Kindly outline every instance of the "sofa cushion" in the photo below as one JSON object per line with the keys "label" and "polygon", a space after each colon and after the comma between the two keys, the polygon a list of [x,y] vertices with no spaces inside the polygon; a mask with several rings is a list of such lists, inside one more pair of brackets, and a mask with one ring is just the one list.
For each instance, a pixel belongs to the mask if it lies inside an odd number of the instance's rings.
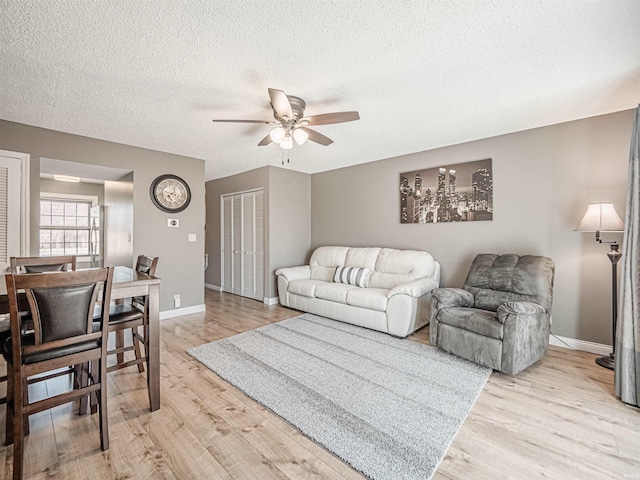
{"label": "sofa cushion", "polygon": [[463,307],[453,307],[442,309],[438,311],[437,318],[438,322],[476,333],[480,335],[500,340],[503,339],[503,324],[499,321],[496,313],[489,311],[480,309]]}
{"label": "sofa cushion", "polygon": [[324,282],[317,285],[315,289],[315,297],[321,299],[339,303],[347,304],[346,300],[347,292],[353,289],[357,289],[358,287],[348,284],[328,283]]}
{"label": "sofa cushion", "polygon": [[381,249],[376,247],[363,247],[361,248],[350,248],[349,247],[344,265],[352,267],[360,267],[367,268],[374,270],[376,265],[377,259]]}
{"label": "sofa cushion", "polygon": [[315,297],[315,291],[318,285],[324,284],[328,283],[321,280],[307,279],[302,279],[289,282],[288,289],[289,293],[300,295],[308,297]]}
{"label": "sofa cushion", "polygon": [[399,285],[411,282],[419,278],[430,277],[434,275],[436,267],[432,256],[426,252],[410,250],[399,250],[384,248],[381,249],[376,262],[375,270],[370,279],[369,286],[375,288],[391,289]]}
{"label": "sofa cushion", "polygon": [[355,287],[348,291],[346,299],[348,305],[385,312],[386,311],[388,298],[389,289],[371,288],[359,288]]}
{"label": "sofa cushion", "polygon": [[368,287],[370,278],[372,271],[367,268],[361,268],[346,266],[337,266],[333,278],[333,283],[342,283],[364,288]]}
{"label": "sofa cushion", "polygon": [[498,255],[492,254],[479,254],[472,263],[464,288],[474,295],[476,307],[494,311],[503,303],[523,301],[536,303],[542,305],[549,314],[551,309],[554,265],[552,260],[546,257],[532,256],[520,256],[513,254]]}
{"label": "sofa cushion", "polygon": [[311,279],[322,280],[327,282],[331,282],[337,266],[345,265],[348,249],[348,247],[327,246],[317,248],[313,253],[310,260]]}

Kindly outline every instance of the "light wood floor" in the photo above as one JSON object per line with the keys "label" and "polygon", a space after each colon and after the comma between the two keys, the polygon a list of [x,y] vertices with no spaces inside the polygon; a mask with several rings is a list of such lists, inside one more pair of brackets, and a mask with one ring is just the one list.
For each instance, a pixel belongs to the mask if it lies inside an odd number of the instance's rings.
{"label": "light wood floor", "polygon": [[[357,472],[225,382],[185,353],[185,349],[294,316],[299,312],[230,295],[206,291],[206,312],[161,321],[161,409],[150,414],[144,378],[135,368],[117,371],[109,375],[109,404],[110,450],[100,451],[97,415],[79,417],[73,404],[31,416],[31,433],[26,442],[25,465],[26,478],[88,479],[162,478],[193,479],[363,479]],[[548,478],[611,479],[640,478],[640,410],[626,406],[614,397],[612,372],[596,366],[592,354],[551,347],[546,359],[514,378],[493,373],[433,478],[438,479],[523,479]],[[12,447],[0,447],[0,478],[11,478]],[[65,380],[57,380],[32,391],[33,397],[65,388]],[[426,327],[409,338],[422,343],[429,343]],[[0,425],[4,431],[4,407],[0,407]]]}

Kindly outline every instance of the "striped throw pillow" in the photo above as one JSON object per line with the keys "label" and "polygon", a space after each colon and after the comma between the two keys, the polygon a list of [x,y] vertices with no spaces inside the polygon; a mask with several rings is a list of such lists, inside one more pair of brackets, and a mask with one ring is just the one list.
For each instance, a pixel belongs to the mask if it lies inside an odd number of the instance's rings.
{"label": "striped throw pillow", "polygon": [[367,268],[362,268],[342,266],[337,266],[334,274],[333,281],[335,283],[339,283],[348,284],[364,288],[368,287],[370,277],[373,271]]}

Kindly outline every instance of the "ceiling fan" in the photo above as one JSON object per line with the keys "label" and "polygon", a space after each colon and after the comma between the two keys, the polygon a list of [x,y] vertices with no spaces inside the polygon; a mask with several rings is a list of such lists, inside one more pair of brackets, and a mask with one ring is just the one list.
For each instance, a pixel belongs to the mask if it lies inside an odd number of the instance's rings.
{"label": "ceiling fan", "polygon": [[304,110],[306,106],[305,101],[298,97],[287,95],[281,90],[268,88],[274,120],[258,120],[214,119],[213,122],[260,123],[277,126],[259,142],[257,146],[265,146],[273,142],[277,143],[284,149],[292,149],[294,140],[300,146],[308,140],[327,146],[331,144],[334,140],[306,127],[310,126],[325,125],[359,120],[359,115],[357,111],[339,112],[315,115],[304,117]]}

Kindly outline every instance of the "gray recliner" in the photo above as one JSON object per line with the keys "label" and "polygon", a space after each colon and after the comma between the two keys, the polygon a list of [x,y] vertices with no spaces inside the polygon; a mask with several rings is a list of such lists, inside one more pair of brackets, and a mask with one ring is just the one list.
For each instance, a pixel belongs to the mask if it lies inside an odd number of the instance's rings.
{"label": "gray recliner", "polygon": [[554,273],[554,263],[550,258],[539,256],[480,254],[473,261],[463,289],[453,288],[441,288],[433,290],[430,326],[430,342],[441,349],[474,362],[511,375],[515,375],[542,358],[548,349]]}

